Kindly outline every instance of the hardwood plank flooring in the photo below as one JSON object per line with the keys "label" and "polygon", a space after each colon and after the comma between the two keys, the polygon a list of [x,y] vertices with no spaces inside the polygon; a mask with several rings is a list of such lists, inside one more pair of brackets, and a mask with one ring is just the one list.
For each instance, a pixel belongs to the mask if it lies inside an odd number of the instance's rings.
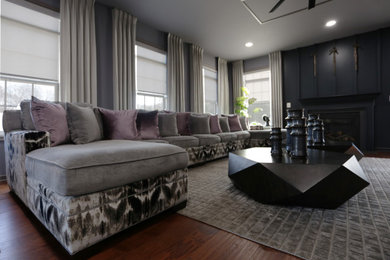
{"label": "hardwood plank flooring", "polygon": [[[0,259],[136,259],[263,259],[270,260],[275,259],[290,260],[298,258],[261,245],[189,218],[170,212],[161,215],[103,241],[71,257],[56,240],[14,194],[10,192],[6,182],[0,182]],[[375,157],[390,158],[390,151],[378,151],[374,152],[365,152],[366,156]]]}
{"label": "hardwood plank flooring", "polygon": [[113,236],[71,257],[65,250],[13,193],[9,191],[7,184],[0,182],[0,259],[138,259],[270,259],[292,260],[298,258],[261,245],[197,221],[172,212],[165,213],[137,226]]}

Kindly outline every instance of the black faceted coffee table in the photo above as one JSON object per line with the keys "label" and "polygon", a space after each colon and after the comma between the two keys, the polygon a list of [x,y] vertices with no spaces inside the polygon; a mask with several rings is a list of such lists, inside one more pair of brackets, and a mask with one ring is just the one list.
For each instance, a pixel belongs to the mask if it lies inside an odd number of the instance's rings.
{"label": "black faceted coffee table", "polygon": [[259,202],[268,204],[294,205],[298,206],[333,209],[338,207],[370,184],[355,156],[341,153],[314,149],[308,149],[308,156],[304,159],[293,159],[284,152],[282,157],[273,157],[270,152],[270,148],[251,148],[234,152],[229,154],[229,177],[235,186]]}

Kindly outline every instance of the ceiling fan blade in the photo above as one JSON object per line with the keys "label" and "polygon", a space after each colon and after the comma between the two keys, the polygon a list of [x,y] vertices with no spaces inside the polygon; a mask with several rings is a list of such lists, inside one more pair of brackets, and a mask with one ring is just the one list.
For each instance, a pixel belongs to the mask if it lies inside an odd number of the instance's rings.
{"label": "ceiling fan blade", "polygon": [[276,4],[270,11],[269,13],[271,13],[275,11],[285,0],[279,0]]}
{"label": "ceiling fan blade", "polygon": [[316,4],[316,0],[309,0],[308,3],[308,9],[310,9],[314,8]]}

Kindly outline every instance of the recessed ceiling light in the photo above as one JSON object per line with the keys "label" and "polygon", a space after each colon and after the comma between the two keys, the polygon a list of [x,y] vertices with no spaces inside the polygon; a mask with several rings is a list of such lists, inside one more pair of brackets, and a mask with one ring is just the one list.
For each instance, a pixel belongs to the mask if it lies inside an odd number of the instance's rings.
{"label": "recessed ceiling light", "polygon": [[327,27],[331,27],[335,25],[337,23],[336,20],[332,20],[328,21],[325,25]]}
{"label": "recessed ceiling light", "polygon": [[253,46],[253,43],[252,42],[249,42],[245,43],[245,46],[248,47],[248,48]]}

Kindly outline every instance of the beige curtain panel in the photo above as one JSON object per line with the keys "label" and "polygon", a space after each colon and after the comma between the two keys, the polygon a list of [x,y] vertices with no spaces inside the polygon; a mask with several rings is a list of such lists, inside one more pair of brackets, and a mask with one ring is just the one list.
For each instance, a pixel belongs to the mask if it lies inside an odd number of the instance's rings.
{"label": "beige curtain panel", "polygon": [[217,111],[221,114],[229,114],[229,91],[228,74],[228,70],[227,63],[226,59],[218,58],[218,103],[219,111]]}
{"label": "beige curtain panel", "polygon": [[190,61],[190,85],[191,93],[190,91],[191,97],[191,112],[202,113],[204,112],[204,98],[203,79],[203,75],[202,71],[203,67],[203,50],[201,47],[194,45],[191,46]]}
{"label": "beige curtain panel", "polygon": [[240,88],[244,87],[243,72],[243,62],[241,59],[240,61],[236,61],[232,63],[232,71],[233,99],[233,105],[235,106],[236,101],[237,97],[243,96],[242,95],[242,89]]}
{"label": "beige curtain panel", "polygon": [[168,59],[167,63],[168,69],[168,97],[169,109],[178,112],[185,112],[185,97],[184,74],[184,46],[182,39],[172,34],[168,34]]}
{"label": "beige curtain panel", "polygon": [[77,102],[84,102],[97,106],[96,64],[96,49],[94,0],[87,0],[83,1],[75,0],[61,0],[60,12],[61,26],[61,32],[60,36],[61,42],[61,48],[60,52],[61,60],[61,77],[60,98],[62,101]]}
{"label": "beige curtain panel", "polygon": [[61,28],[60,37],[61,48],[60,53],[60,86],[60,98],[62,101],[77,102],[83,102],[97,105],[96,48],[94,7],[95,0],[87,0],[83,1],[75,0],[61,0],[60,9]]}
{"label": "beige curtain panel", "polygon": [[113,21],[113,87],[114,109],[136,109],[136,99],[135,66],[135,52],[136,30],[136,26],[137,18],[123,11],[116,9],[112,9]]}
{"label": "beige curtain panel", "polygon": [[283,128],[283,115],[282,106],[283,102],[282,97],[282,65],[281,52],[277,51],[269,54],[269,59],[271,79],[271,122],[273,127],[278,127]]}

